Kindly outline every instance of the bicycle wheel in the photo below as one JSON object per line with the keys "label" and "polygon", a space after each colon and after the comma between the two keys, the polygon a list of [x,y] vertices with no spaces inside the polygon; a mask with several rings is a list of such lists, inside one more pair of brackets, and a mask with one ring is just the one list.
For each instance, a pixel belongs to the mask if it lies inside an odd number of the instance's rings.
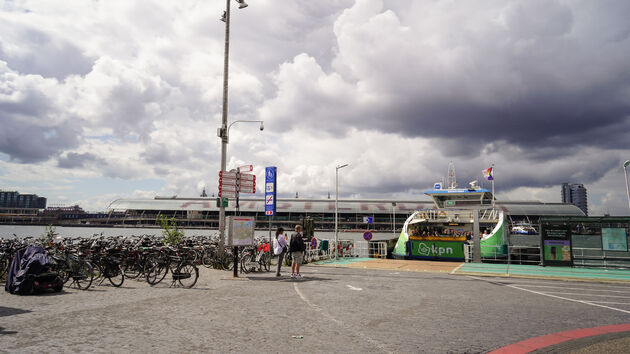
{"label": "bicycle wheel", "polygon": [[147,283],[153,286],[157,284],[163,280],[166,275],[168,271],[168,264],[161,262],[156,259],[147,260],[145,264],[145,275]]}
{"label": "bicycle wheel", "polygon": [[199,272],[197,268],[192,262],[188,261],[179,265],[173,276],[179,283],[182,287],[187,288],[191,288],[195,285],[197,281],[199,276]]}
{"label": "bicycle wheel", "polygon": [[205,250],[202,255],[201,258],[201,262],[203,266],[207,268],[211,268],[214,264],[214,253],[209,250]]}
{"label": "bicycle wheel", "polygon": [[120,287],[124,283],[125,275],[118,265],[112,262],[107,263],[109,264],[105,264],[105,270],[104,274],[108,279],[111,284],[116,287]]}
{"label": "bicycle wheel", "polygon": [[89,262],[83,261],[76,261],[76,263],[72,273],[72,277],[74,282],[80,290],[88,290],[92,283],[94,275],[93,270],[93,266]]}
{"label": "bicycle wheel", "polygon": [[241,262],[241,270],[246,274],[251,272],[255,270],[257,264],[254,260],[252,254],[246,254],[242,257]]}
{"label": "bicycle wheel", "polygon": [[234,259],[232,254],[230,253],[224,253],[223,259],[222,262],[222,268],[225,270],[232,270],[234,265]]}
{"label": "bicycle wheel", "polygon": [[9,261],[7,257],[2,256],[1,258],[0,256],[0,279],[4,280],[4,276],[7,274],[9,266]]}
{"label": "bicycle wheel", "polygon": [[126,278],[134,279],[138,277],[139,277],[142,272],[143,268],[139,265],[138,260],[134,258],[127,258],[122,262],[120,266]]}
{"label": "bicycle wheel", "polygon": [[259,261],[259,263],[261,266],[261,268],[268,272],[270,271],[270,254],[269,252],[265,252],[261,257]]}
{"label": "bicycle wheel", "polygon": [[291,266],[292,264],[292,257],[290,252],[287,252],[284,257],[284,262],[285,266]]}

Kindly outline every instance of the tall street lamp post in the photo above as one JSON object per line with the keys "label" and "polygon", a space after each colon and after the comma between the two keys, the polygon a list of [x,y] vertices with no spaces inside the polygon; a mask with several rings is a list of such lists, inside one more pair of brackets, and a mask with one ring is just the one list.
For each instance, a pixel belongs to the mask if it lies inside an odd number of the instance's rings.
{"label": "tall street lamp post", "polygon": [[628,185],[627,166],[630,165],[630,160],[626,160],[623,165],[624,170],[624,174],[627,192],[627,195],[629,207],[630,209],[630,189]]}
{"label": "tall street lamp post", "polygon": [[[225,38],[224,61],[223,90],[222,125],[218,132],[218,135],[221,139],[221,171],[226,171],[226,159],[228,139],[227,111],[228,107],[228,79],[229,57],[229,45],[230,23],[230,0],[226,0],[226,9],[221,19],[225,24]],[[225,208],[221,202],[220,204],[219,228],[220,236],[220,251],[222,254],[225,244]],[[244,0],[236,0],[239,4],[240,9],[244,8],[248,6]]]}
{"label": "tall street lamp post", "polygon": [[336,166],[336,188],[335,209],[335,246],[334,244],[335,250],[335,259],[338,259],[338,181],[339,169],[346,167],[349,164],[342,164],[344,165],[340,165]]}

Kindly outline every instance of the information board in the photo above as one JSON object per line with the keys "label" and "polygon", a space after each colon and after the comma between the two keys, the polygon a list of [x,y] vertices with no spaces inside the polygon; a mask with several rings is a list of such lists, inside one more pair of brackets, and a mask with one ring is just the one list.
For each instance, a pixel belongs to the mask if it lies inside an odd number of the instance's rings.
{"label": "information board", "polygon": [[619,251],[628,252],[628,246],[626,230],[625,228],[601,228],[602,238],[602,249],[605,251]]}
{"label": "information board", "polygon": [[571,231],[569,226],[565,223],[541,223],[541,242],[543,254],[543,265],[568,266],[573,266],[571,243]]}
{"label": "information board", "polygon": [[228,236],[227,243],[228,246],[252,246],[254,243],[254,236],[255,220],[253,217],[227,216],[227,225],[228,229],[227,232]]}

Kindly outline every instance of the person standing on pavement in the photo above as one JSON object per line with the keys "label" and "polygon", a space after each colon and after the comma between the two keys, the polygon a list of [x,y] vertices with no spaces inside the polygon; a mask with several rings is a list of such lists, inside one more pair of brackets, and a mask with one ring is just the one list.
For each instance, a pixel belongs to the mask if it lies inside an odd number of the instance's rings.
{"label": "person standing on pavement", "polygon": [[277,265],[276,278],[282,275],[280,273],[282,262],[287,251],[287,240],[284,234],[284,230],[282,227],[278,227],[275,234],[274,247],[274,254],[278,256],[278,261]]}
{"label": "person standing on pavement", "polygon": [[292,260],[292,278],[301,278],[300,270],[300,266],[303,260],[303,253],[306,249],[303,239],[302,227],[299,225],[295,225],[295,232],[291,236],[289,246],[289,251],[291,252]]}

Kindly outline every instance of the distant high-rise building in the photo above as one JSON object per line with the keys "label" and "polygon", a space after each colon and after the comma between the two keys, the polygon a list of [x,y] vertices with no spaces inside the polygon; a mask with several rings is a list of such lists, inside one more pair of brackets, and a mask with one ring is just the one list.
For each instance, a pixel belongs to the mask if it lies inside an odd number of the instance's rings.
{"label": "distant high-rise building", "polygon": [[562,183],[562,202],[576,205],[580,209],[587,215],[588,215],[587,191],[583,184],[576,184]]}
{"label": "distant high-rise building", "polygon": [[0,208],[32,209],[46,209],[46,198],[38,196],[34,194],[21,194],[16,191],[0,191]]}

